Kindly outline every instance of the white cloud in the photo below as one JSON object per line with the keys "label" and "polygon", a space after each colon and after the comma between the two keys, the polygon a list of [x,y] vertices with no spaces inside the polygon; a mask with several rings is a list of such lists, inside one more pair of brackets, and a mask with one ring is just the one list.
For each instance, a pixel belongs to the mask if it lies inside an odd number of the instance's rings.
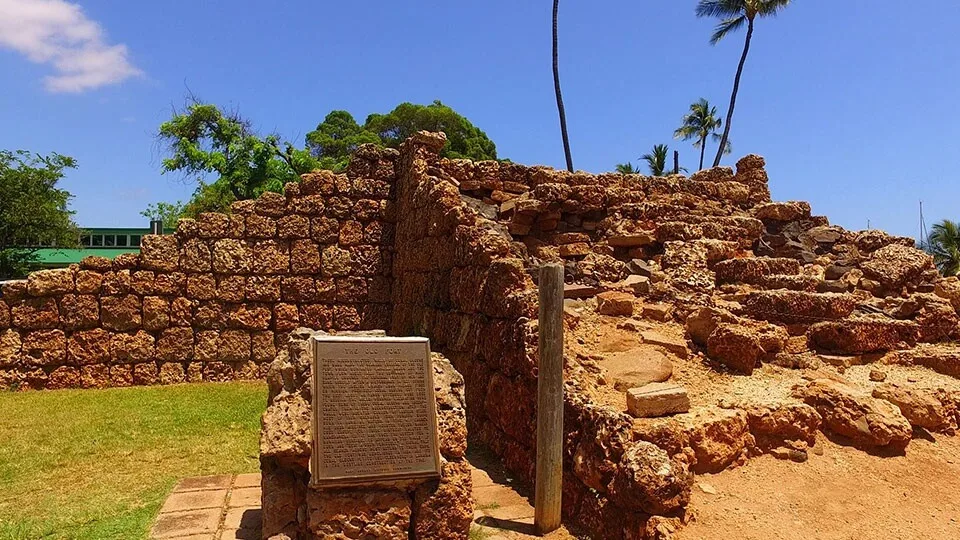
{"label": "white cloud", "polygon": [[44,84],[47,90],[53,92],[79,92],[121,82],[128,78],[142,75],[141,71],[130,63],[126,46],[122,44],[110,45],[105,42],[104,32],[98,23],[87,18],[79,6],[63,0],[0,0],[0,47],[12,49],[23,54],[32,62],[50,64],[57,73],[44,78]]}

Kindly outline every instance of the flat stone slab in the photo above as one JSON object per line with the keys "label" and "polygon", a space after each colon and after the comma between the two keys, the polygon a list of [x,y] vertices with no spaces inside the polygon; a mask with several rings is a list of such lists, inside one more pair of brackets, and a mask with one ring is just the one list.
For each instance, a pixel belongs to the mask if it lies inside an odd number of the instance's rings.
{"label": "flat stone slab", "polygon": [[261,491],[259,486],[255,487],[234,488],[231,492],[228,505],[231,507],[244,507],[259,506],[261,503]]}
{"label": "flat stone slab", "polygon": [[221,508],[224,504],[228,491],[227,489],[217,489],[213,490],[194,491],[184,492],[174,492],[166,501],[161,509],[161,513],[177,512],[180,511],[213,508]]}
{"label": "flat stone slab", "polygon": [[653,383],[640,387],[631,389],[626,392],[627,400],[627,411],[633,416],[639,418],[657,417],[688,412],[690,408],[690,401],[685,389],[678,385],[670,383]]}
{"label": "flat stone slab", "polygon": [[654,330],[649,330],[641,333],[641,337],[644,343],[661,347],[681,358],[687,358],[689,351],[686,341],[682,339],[662,334]]}
{"label": "flat stone slab", "polygon": [[210,476],[187,478],[180,480],[174,488],[174,492],[179,492],[199,490],[220,489],[226,489],[230,487],[233,479],[233,475],[217,475],[215,476]]}
{"label": "flat stone slab", "polygon": [[262,520],[261,512],[260,486],[261,478],[259,472],[250,474],[210,476],[183,479],[178,483],[163,505],[150,534],[150,540],[224,540],[228,539],[259,540]]}
{"label": "flat stone slab", "polygon": [[156,522],[151,532],[151,539],[169,539],[194,535],[215,534],[219,526],[221,514],[221,507],[216,508],[200,509],[177,512],[161,513]]}

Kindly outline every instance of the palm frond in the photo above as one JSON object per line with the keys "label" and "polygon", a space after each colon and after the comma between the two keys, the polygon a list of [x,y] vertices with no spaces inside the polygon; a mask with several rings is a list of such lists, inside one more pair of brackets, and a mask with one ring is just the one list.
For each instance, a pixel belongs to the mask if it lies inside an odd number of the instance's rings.
{"label": "palm frond", "polygon": [[742,15],[734,18],[725,19],[716,26],[715,31],[710,38],[710,42],[713,46],[729,34],[736,31],[744,25],[747,21],[747,15]]}
{"label": "palm frond", "polygon": [[925,249],[932,256],[937,267],[942,275],[949,276],[960,274],[960,224],[949,220],[944,220],[939,223],[933,225],[927,239]]}
{"label": "palm frond", "polygon": [[642,155],[640,159],[646,162],[652,176],[663,176],[666,169],[667,156],[669,152],[668,146],[664,144],[659,144],[654,146],[651,153]]}
{"label": "palm frond", "polygon": [[768,17],[775,16],[790,4],[791,0],[759,0],[759,4],[756,9],[756,14],[761,17]]}
{"label": "palm frond", "polygon": [[730,18],[744,13],[746,9],[747,0],[700,0],[695,10],[696,16],[699,17]]}

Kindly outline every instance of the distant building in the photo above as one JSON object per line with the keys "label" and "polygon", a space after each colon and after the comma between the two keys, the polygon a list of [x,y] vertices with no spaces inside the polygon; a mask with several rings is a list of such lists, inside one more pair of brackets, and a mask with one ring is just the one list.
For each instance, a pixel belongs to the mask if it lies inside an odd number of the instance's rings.
{"label": "distant building", "polygon": [[[48,246],[26,246],[36,249],[37,263],[40,268],[60,268],[79,263],[82,258],[93,255],[106,257],[113,260],[118,254],[139,252],[140,243],[143,236],[151,233],[151,228],[83,228],[81,233],[79,249]],[[164,233],[173,233],[168,228]]]}

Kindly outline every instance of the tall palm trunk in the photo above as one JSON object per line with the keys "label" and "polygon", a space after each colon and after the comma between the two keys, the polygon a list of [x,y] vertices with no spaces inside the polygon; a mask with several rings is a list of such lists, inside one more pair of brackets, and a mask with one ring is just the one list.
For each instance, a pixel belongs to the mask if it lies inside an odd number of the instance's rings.
{"label": "tall palm trunk", "polygon": [[705,135],[700,140],[701,147],[699,167],[698,171],[699,170],[703,170],[703,165],[705,153],[706,135]]}
{"label": "tall palm trunk", "polygon": [[730,130],[740,82],[744,66],[749,50],[754,27],[754,19],[748,18],[748,27],[746,35],[745,44],[736,75],[730,102],[730,105],[727,113],[726,122],[717,153],[713,166],[715,167],[719,166],[723,152],[726,147]]}
{"label": "tall palm trunk", "polygon": [[569,172],[574,172],[567,130],[566,120],[560,85],[558,61],[558,12],[559,0],[554,0],[553,5],[553,72],[556,98],[559,115],[561,131],[567,168]]}

